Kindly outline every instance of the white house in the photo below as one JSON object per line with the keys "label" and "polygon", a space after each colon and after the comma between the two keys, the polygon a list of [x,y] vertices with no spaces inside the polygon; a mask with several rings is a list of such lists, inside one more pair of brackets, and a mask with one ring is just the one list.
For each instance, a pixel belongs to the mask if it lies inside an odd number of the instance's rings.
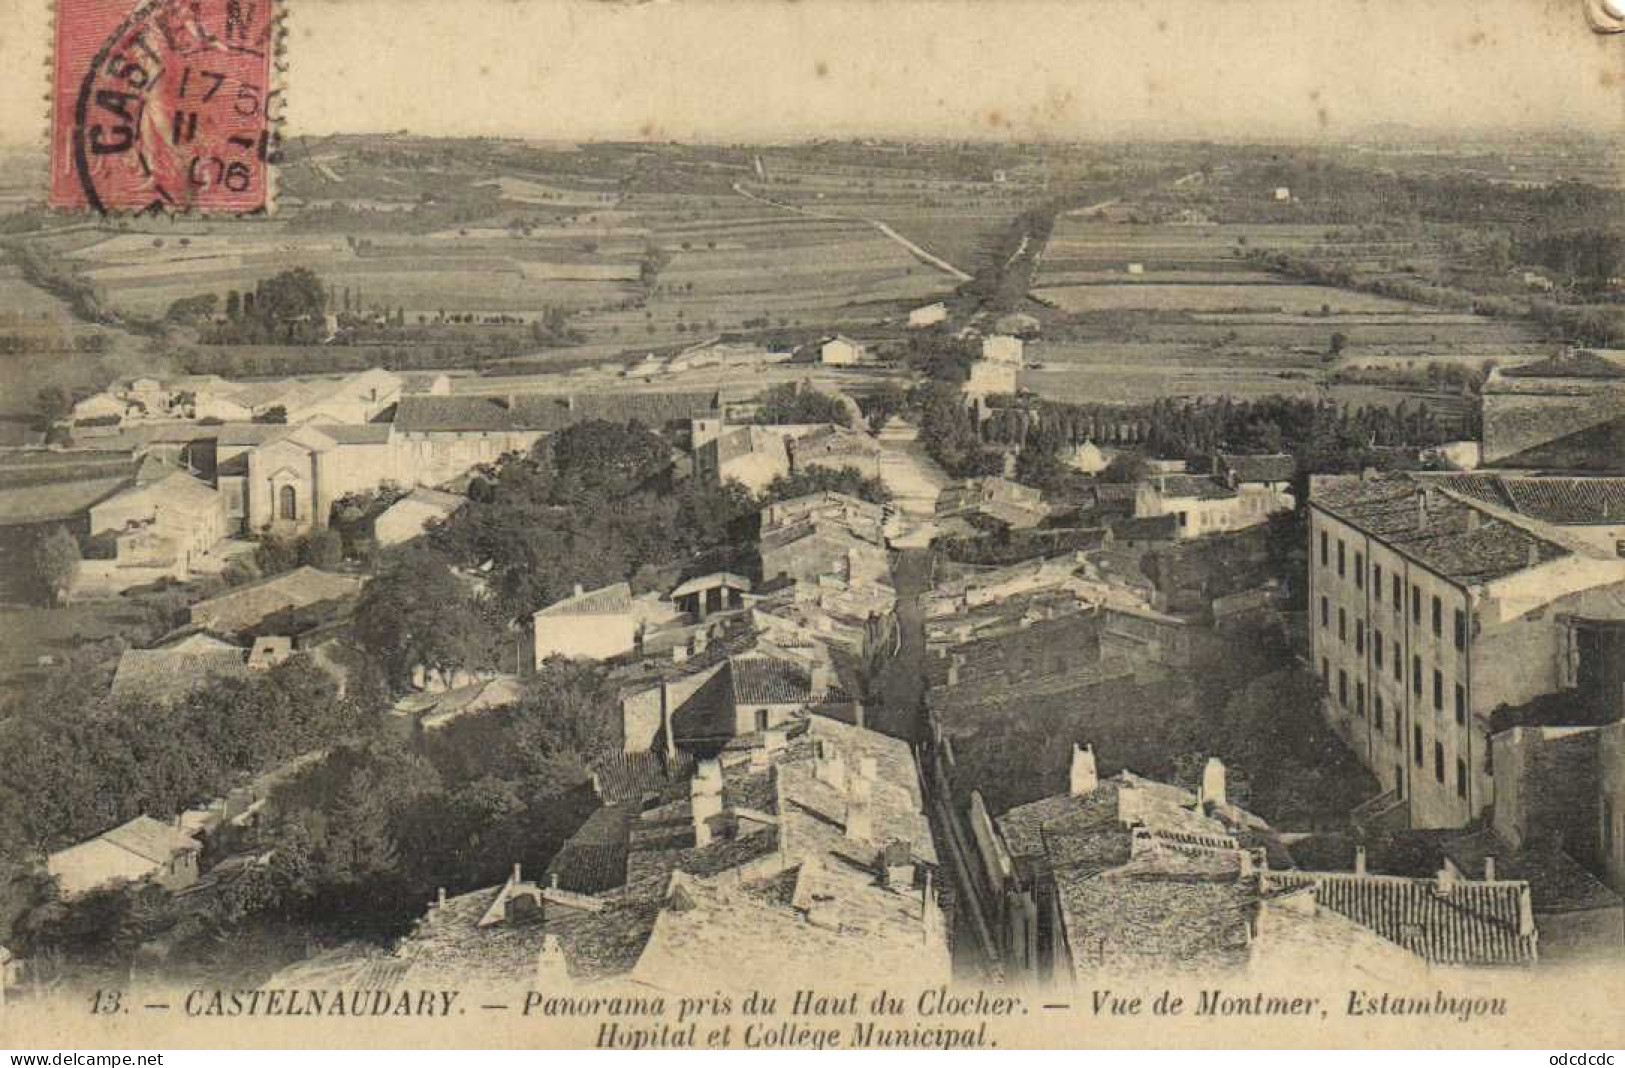
{"label": "white house", "polygon": [[982,340],[982,360],[1019,366],[1023,363],[1024,344],[1021,338],[1008,335],[991,335]]}
{"label": "white house", "polygon": [[944,322],[948,317],[948,310],[944,302],[937,302],[913,309],[909,312],[908,323],[909,328],[922,328]]}
{"label": "white house", "polygon": [[984,397],[992,395],[1013,394],[1018,391],[1019,365],[987,360],[982,360],[971,364],[969,377],[963,388],[964,394],[969,397]]}
{"label": "white house", "polygon": [[532,618],[534,662],[539,665],[552,655],[599,660],[628,652],[635,648],[639,614],[628,583],[622,582],[588,592],[576,584],[574,594],[536,612]]}
{"label": "white house", "polygon": [[844,336],[838,335],[823,341],[820,350],[820,362],[825,365],[838,366],[848,366],[860,364],[867,358],[867,352],[864,346]]}

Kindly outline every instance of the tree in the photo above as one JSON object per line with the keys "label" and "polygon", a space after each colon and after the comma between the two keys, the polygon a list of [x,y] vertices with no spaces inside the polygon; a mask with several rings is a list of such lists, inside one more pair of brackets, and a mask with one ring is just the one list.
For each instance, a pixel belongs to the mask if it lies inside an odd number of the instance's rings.
{"label": "tree", "polygon": [[225,313],[228,320],[233,323],[238,321],[242,313],[242,296],[236,289],[232,289],[227,292],[225,303]]}
{"label": "tree", "polygon": [[252,422],[262,424],[285,424],[287,420],[287,412],[285,407],[281,405],[273,405],[252,417]]}
{"label": "tree", "polygon": [[343,540],[339,533],[329,528],[318,528],[310,531],[298,543],[297,553],[300,564],[326,570],[337,568],[342,563],[344,552]]}
{"label": "tree", "polygon": [[323,313],[326,299],[325,290],[318,276],[311,269],[300,267],[281,272],[262,282],[256,289],[256,307],[260,315],[269,322],[284,323],[311,318],[320,319]]}
{"label": "tree", "polygon": [[389,560],[382,571],[366,585],[356,608],[353,626],[357,640],[397,690],[407,688],[417,668],[445,677],[457,671],[484,668],[496,664],[501,636],[483,606],[441,558],[424,546],[408,546]]}
{"label": "tree", "polygon": [[1138,453],[1125,451],[1117,454],[1100,473],[1099,480],[1106,483],[1117,484],[1131,484],[1139,482],[1147,476],[1149,467],[1144,457]]}
{"label": "tree", "polygon": [[73,585],[78,573],[82,557],[78,542],[65,527],[59,525],[51,528],[36,543],[31,554],[32,567],[42,592],[51,604],[60,604]]}
{"label": "tree", "polygon": [[890,492],[878,477],[864,475],[857,469],[849,466],[836,469],[823,466],[805,468],[792,475],[782,475],[775,478],[766,489],[761,503],[786,500],[821,492],[837,492],[860,498],[871,503],[884,504],[891,500]]}
{"label": "tree", "polygon": [[72,403],[66,391],[61,386],[48,386],[39,390],[36,395],[36,409],[41,420],[48,424],[54,423],[67,417],[72,412]]}
{"label": "tree", "polygon": [[851,415],[840,399],[794,383],[785,383],[771,388],[758,398],[759,409],[755,419],[757,423],[770,425],[824,423],[831,423],[842,426],[850,425]]}
{"label": "tree", "polygon": [[1329,354],[1334,357],[1339,355],[1345,350],[1348,340],[1346,335],[1341,332],[1333,332],[1330,338],[1329,347]]}

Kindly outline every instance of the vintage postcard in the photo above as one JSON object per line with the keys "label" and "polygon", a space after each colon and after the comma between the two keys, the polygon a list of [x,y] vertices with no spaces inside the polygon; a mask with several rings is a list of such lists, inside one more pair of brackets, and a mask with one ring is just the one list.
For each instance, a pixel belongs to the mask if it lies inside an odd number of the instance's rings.
{"label": "vintage postcard", "polygon": [[0,1047],[972,1049],[1051,1047],[1605,1048],[1625,1044],[1625,34],[1625,2],[1533,0],[1197,3],[1193,0],[0,0],[0,1004]]}

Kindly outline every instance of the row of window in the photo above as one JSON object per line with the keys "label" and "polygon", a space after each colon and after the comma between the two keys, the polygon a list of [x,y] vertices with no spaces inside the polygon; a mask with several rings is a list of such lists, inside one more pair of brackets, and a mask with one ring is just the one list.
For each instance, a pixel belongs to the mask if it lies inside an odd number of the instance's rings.
{"label": "row of window", "polygon": [[[1453,640],[1456,650],[1464,649],[1466,642],[1466,614],[1458,607],[1453,614]],[[1431,628],[1435,638],[1443,640],[1443,602],[1437,595],[1431,597]],[[1410,609],[1413,625],[1420,626],[1422,622],[1422,590],[1414,583],[1411,587]],[[1393,610],[1397,613],[1404,611],[1403,583],[1399,574],[1393,574],[1391,584],[1391,601]],[[1353,577],[1357,589],[1364,589],[1365,568],[1363,554],[1357,550],[1353,554]],[[1339,538],[1336,547],[1336,571],[1340,578],[1346,577],[1347,550],[1344,540]],[[1380,599],[1383,587],[1383,567],[1373,561],[1371,572],[1372,589]],[[1330,549],[1329,534],[1323,530],[1320,534],[1320,558],[1322,567],[1329,567]]]}
{"label": "row of window", "polygon": [[[1441,671],[1435,668],[1432,673],[1432,689],[1433,707],[1437,712],[1444,709],[1444,679]],[[1420,699],[1424,691],[1424,671],[1421,656],[1412,655],[1412,686],[1414,695]],[[1459,683],[1454,686],[1454,713],[1457,724],[1466,724],[1466,689]],[[1373,628],[1372,653],[1375,666],[1380,670],[1384,664],[1384,644],[1381,630]],[[1366,645],[1364,620],[1355,620],[1354,641],[1357,655],[1364,656]],[[1346,609],[1338,607],[1338,639],[1346,643],[1348,639],[1348,622]],[[1396,681],[1404,681],[1400,648],[1397,641],[1393,645],[1393,672]],[[1329,627],[1330,609],[1328,598],[1321,597],[1321,621],[1323,629]]]}

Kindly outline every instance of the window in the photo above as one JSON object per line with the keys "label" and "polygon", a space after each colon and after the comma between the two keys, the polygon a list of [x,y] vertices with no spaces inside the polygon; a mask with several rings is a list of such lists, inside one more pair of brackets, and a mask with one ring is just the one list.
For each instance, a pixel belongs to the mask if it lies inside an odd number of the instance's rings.
{"label": "window", "polygon": [[1373,694],[1373,715],[1374,725],[1377,730],[1382,730],[1384,726],[1384,703],[1382,695],[1378,692]]}
{"label": "window", "polygon": [[1327,566],[1329,554],[1328,548],[1329,544],[1327,531],[1320,531],[1320,560],[1322,567]]}
{"label": "window", "polygon": [[1459,608],[1454,611],[1454,645],[1457,650],[1461,650],[1465,648],[1466,625],[1465,612]]}
{"label": "window", "polygon": [[1413,625],[1420,625],[1421,621],[1421,592],[1419,587],[1413,584],[1411,591],[1411,612]]}
{"label": "window", "polygon": [[1442,603],[1440,597],[1434,596],[1431,601],[1431,620],[1433,633],[1436,639],[1442,637]]}
{"label": "window", "polygon": [[1419,768],[1423,764],[1424,742],[1421,725],[1413,725],[1414,761]]}
{"label": "window", "polygon": [[1432,679],[1433,683],[1432,690],[1433,706],[1437,712],[1443,709],[1443,678],[1442,673],[1435,668]]}
{"label": "window", "polygon": [[769,727],[769,710],[764,708],[755,709],[755,730],[759,732],[766,731]]}
{"label": "window", "polygon": [[1365,633],[1363,620],[1356,620],[1355,627],[1355,637],[1356,653],[1363,656],[1365,647]]}
{"label": "window", "polygon": [[1454,688],[1455,706],[1455,720],[1458,725],[1464,725],[1466,721],[1466,694],[1464,686],[1458,683]]}
{"label": "window", "polygon": [[1373,628],[1372,646],[1375,665],[1379,670],[1383,668],[1384,664],[1384,647],[1382,634],[1380,629]]}
{"label": "window", "polygon": [[1422,680],[1423,676],[1421,661],[1419,656],[1413,656],[1412,667],[1413,678],[1412,683],[1413,693],[1418,697],[1422,695],[1423,684]]}
{"label": "window", "polygon": [[1392,578],[1392,603],[1393,609],[1396,613],[1402,610],[1402,585],[1400,576],[1396,573]]}
{"label": "window", "polygon": [[1339,577],[1345,576],[1345,555],[1346,549],[1345,542],[1339,538],[1337,546],[1337,570]]}
{"label": "window", "polygon": [[294,521],[298,519],[297,496],[295,488],[290,485],[284,485],[279,492],[279,515],[282,520],[289,521]]}
{"label": "window", "polygon": [[1345,670],[1340,669],[1339,673],[1338,692],[1338,700],[1340,705],[1345,708],[1348,706],[1348,676]]}
{"label": "window", "polygon": [[1322,693],[1330,693],[1329,670],[1329,660],[1323,657],[1321,663]]}
{"label": "window", "polygon": [[1465,798],[1467,795],[1467,766],[1464,760],[1458,759],[1456,763],[1456,790],[1458,797]]}
{"label": "window", "polygon": [[1179,527],[1184,528],[1188,526],[1188,513],[1184,511],[1177,512],[1177,523]]}
{"label": "window", "polygon": [[1323,596],[1320,602],[1320,607],[1321,624],[1324,629],[1329,626],[1329,602],[1327,598]]}
{"label": "window", "polygon": [[1354,574],[1355,584],[1357,589],[1364,589],[1364,565],[1363,554],[1357,551],[1354,555]]}
{"label": "window", "polygon": [[1338,631],[1339,641],[1347,642],[1347,617],[1346,610],[1340,606],[1338,615],[1339,623]]}
{"label": "window", "polygon": [[1372,588],[1375,595],[1380,599],[1382,591],[1383,579],[1383,570],[1380,564],[1373,563],[1372,568]]}
{"label": "window", "polygon": [[1365,715],[1365,709],[1366,695],[1365,684],[1363,680],[1357,680],[1356,685],[1356,692],[1355,711],[1357,715],[1363,718]]}
{"label": "window", "polygon": [[1394,680],[1403,684],[1403,662],[1399,644],[1397,640],[1392,643]]}
{"label": "window", "polygon": [[1494,748],[1493,738],[1486,741],[1484,749],[1484,774],[1492,778],[1494,774],[1494,762],[1493,758]]}
{"label": "window", "polygon": [[1445,760],[1442,744],[1436,741],[1434,744],[1434,771],[1436,782],[1442,784],[1445,780]]}

